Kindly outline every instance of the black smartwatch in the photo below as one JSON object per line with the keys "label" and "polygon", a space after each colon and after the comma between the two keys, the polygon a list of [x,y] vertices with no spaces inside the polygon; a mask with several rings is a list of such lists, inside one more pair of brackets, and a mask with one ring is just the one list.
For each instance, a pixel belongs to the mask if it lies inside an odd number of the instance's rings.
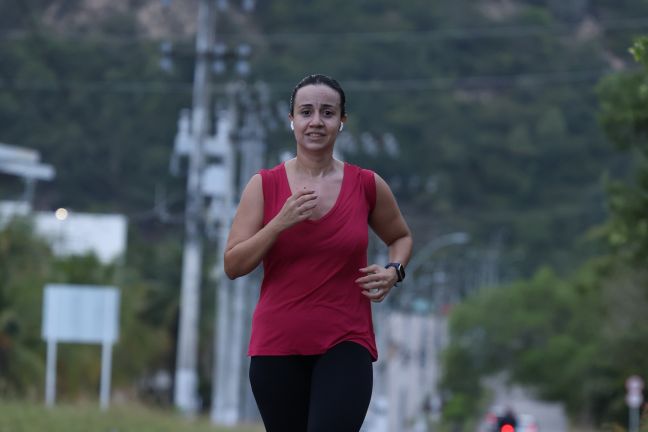
{"label": "black smartwatch", "polygon": [[402,264],[397,262],[391,262],[386,265],[385,268],[393,267],[396,269],[396,273],[398,278],[397,282],[402,282],[405,277],[405,270]]}

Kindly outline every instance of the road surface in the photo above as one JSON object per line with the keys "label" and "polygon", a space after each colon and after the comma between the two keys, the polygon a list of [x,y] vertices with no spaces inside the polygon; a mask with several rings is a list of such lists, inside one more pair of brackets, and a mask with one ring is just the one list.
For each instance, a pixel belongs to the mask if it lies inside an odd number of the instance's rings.
{"label": "road surface", "polygon": [[533,397],[531,392],[527,391],[520,387],[514,386],[510,387],[502,384],[501,380],[497,379],[489,382],[488,386],[494,391],[494,400],[492,406],[496,409],[507,407],[511,407],[517,415],[526,414],[531,415],[535,418],[539,428],[539,432],[568,432],[568,420],[562,405],[558,403],[553,403],[541,401]]}

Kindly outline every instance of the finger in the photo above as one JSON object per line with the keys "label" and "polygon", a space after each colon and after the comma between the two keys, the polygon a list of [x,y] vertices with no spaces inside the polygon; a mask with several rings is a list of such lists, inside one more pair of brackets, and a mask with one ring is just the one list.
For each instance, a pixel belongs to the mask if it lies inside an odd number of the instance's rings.
{"label": "finger", "polygon": [[356,280],[356,283],[365,289],[373,289],[381,287],[383,284],[382,280],[376,279],[372,279],[372,276],[367,276]]}
{"label": "finger", "polygon": [[380,289],[379,292],[379,297],[375,299],[375,301],[380,302],[381,302],[386,298],[390,291],[390,289],[386,287],[387,288]]}
{"label": "finger", "polygon": [[375,273],[382,268],[374,264],[373,264],[366,267],[362,268],[359,269],[360,272],[365,273]]}
{"label": "finger", "polygon": [[315,194],[315,191],[310,189],[306,190],[307,189],[302,189],[304,190],[299,190],[293,194],[294,199],[298,199],[305,196],[311,196]]}
{"label": "finger", "polygon": [[305,189],[299,189],[296,193],[295,191],[295,195],[302,195],[311,193],[315,193],[315,189],[309,189],[303,188]]}
{"label": "finger", "polygon": [[387,291],[388,290],[379,289],[374,290],[364,291],[362,294],[364,295],[372,301],[375,302],[381,302],[386,297]]}
{"label": "finger", "polygon": [[383,294],[378,290],[368,289],[370,290],[365,290],[361,293],[365,296],[372,300],[373,300],[381,296]]}
{"label": "finger", "polygon": [[367,276],[362,276],[354,281],[357,283],[379,282],[386,284],[388,283],[389,279],[389,277],[385,277],[385,275],[384,274],[374,273],[373,272],[366,275]]}
{"label": "finger", "polygon": [[375,279],[376,278],[372,275],[366,275],[368,276],[363,276],[355,280],[355,282],[359,284],[363,284],[374,281]]}
{"label": "finger", "polygon": [[386,282],[381,280],[371,280],[373,281],[368,281],[360,284],[361,288],[365,290],[374,291],[380,289],[387,289],[388,287]]}
{"label": "finger", "polygon": [[312,209],[297,209],[295,212],[296,217],[300,218],[300,219],[304,217],[305,216],[307,217],[311,215],[313,211]]}
{"label": "finger", "polygon": [[310,201],[312,202],[307,202],[300,205],[298,208],[302,211],[310,210],[316,207],[317,206],[317,202],[314,202]]}
{"label": "finger", "polygon": [[298,206],[303,203],[317,197],[312,190],[307,193],[304,193],[299,191],[294,194],[288,197],[289,198],[285,201],[288,203],[294,203],[295,206]]}
{"label": "finger", "polygon": [[312,208],[316,206],[317,205],[317,201],[316,199],[317,197],[307,200],[301,200],[295,201],[295,205],[298,211],[299,210],[300,211]]}
{"label": "finger", "polygon": [[378,273],[385,269],[384,268],[376,264],[372,264],[364,268],[370,273]]}
{"label": "finger", "polygon": [[296,205],[298,209],[307,204],[316,204],[318,196],[311,196],[307,197],[300,197],[299,199],[295,200],[295,205]]}
{"label": "finger", "polygon": [[301,204],[311,201],[316,200],[318,197],[318,195],[312,194],[307,194],[309,195],[304,195],[298,198],[298,202]]}

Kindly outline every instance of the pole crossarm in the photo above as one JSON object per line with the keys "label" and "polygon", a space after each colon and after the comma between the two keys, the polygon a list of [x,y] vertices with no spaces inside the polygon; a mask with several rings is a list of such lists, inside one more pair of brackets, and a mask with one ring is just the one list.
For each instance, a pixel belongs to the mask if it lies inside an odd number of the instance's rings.
{"label": "pole crossarm", "polygon": [[448,246],[465,244],[470,241],[470,235],[464,232],[455,232],[451,233],[445,234],[434,239],[425,245],[412,259],[408,266],[408,273],[414,275],[417,270],[428,262],[431,256],[441,249]]}

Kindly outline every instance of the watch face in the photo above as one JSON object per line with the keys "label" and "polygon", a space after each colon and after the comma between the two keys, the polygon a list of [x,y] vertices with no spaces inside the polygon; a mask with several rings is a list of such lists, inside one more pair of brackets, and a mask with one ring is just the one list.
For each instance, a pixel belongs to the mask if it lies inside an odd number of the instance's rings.
{"label": "watch face", "polygon": [[390,263],[385,267],[394,267],[396,270],[397,276],[398,278],[398,282],[400,282],[404,279],[405,275],[405,271],[403,266],[399,263]]}
{"label": "watch face", "polygon": [[404,279],[405,275],[404,267],[400,264],[399,264],[397,268],[398,271],[399,281],[401,281]]}

